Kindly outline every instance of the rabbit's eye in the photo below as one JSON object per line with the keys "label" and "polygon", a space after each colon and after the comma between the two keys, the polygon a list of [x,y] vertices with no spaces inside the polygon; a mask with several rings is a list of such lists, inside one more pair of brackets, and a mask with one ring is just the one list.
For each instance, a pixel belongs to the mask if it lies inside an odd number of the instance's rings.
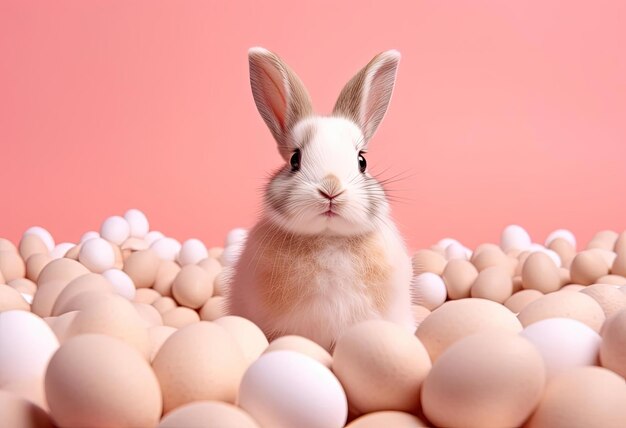
{"label": "rabbit's eye", "polygon": [[359,166],[361,173],[365,173],[367,165],[367,164],[365,157],[364,159],[363,152],[359,152],[358,158]]}
{"label": "rabbit's eye", "polygon": [[294,172],[298,171],[300,169],[301,153],[299,149],[296,149],[292,156],[290,160],[291,167],[292,167],[291,171]]}

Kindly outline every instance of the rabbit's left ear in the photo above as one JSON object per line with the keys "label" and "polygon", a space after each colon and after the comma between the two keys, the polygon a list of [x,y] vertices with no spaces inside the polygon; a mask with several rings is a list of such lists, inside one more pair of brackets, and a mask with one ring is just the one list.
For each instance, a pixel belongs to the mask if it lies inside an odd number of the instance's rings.
{"label": "rabbit's left ear", "polygon": [[359,125],[364,135],[366,142],[370,140],[384,116],[391,98],[395,82],[398,64],[400,59],[400,53],[394,49],[380,53],[376,56],[348,82],[341,92],[333,110],[334,115],[347,117]]}

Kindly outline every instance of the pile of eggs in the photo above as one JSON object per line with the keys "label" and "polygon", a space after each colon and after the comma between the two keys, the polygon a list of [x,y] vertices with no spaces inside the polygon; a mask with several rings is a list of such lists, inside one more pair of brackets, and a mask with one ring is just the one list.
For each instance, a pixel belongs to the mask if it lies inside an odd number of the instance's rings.
{"label": "pile of eggs", "polygon": [[260,329],[250,321],[225,312],[226,268],[234,264],[246,240],[246,230],[236,228],[227,235],[224,247],[207,248],[196,238],[181,242],[150,229],[145,214],[131,209],[123,215],[106,218],[98,231],[87,232],[78,243],[58,243],[43,227],[28,228],[18,245],[0,237],[0,416],[3,426],[28,427],[301,427],[305,428],[446,427],[626,427],[626,232],[601,231],[579,252],[574,235],[563,229],[550,234],[543,245],[533,243],[525,229],[511,225],[503,231],[500,244],[482,244],[472,251],[452,238],[413,253],[412,301],[417,328],[415,335],[388,321],[373,320],[351,326],[338,340],[331,353],[305,337],[283,336],[269,343]]}

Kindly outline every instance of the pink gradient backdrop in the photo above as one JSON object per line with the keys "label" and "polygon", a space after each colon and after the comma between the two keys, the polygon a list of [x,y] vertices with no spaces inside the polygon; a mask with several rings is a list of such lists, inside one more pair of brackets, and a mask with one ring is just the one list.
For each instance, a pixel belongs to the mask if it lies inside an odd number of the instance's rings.
{"label": "pink gradient backdrop", "polygon": [[625,1],[365,1],[48,1],[0,0],[0,235],[16,241],[27,227],[38,224],[49,229],[58,241],[77,240],[84,231],[96,228],[105,217],[136,207],[147,212],[153,227],[179,239],[199,237],[210,245],[220,244],[229,228],[254,224],[265,174],[281,163],[272,139],[254,106],[248,83],[247,48],[258,45],[274,50],[286,59],[306,83],[318,112],[328,113],[343,84],[378,51],[396,47],[403,55],[395,93],[388,114],[372,143],[369,162],[388,176],[400,173],[412,176],[394,185],[408,201],[393,204],[394,216],[413,249],[452,235],[468,245],[498,240],[501,228],[512,221],[524,225],[539,242],[555,227],[571,228],[583,242],[599,229],[626,229],[626,25]]}

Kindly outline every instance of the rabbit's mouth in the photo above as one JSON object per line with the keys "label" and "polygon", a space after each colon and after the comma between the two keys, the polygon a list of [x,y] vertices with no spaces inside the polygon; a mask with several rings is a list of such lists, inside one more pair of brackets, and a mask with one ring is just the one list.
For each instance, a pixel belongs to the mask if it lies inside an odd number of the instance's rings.
{"label": "rabbit's mouth", "polygon": [[330,208],[328,210],[321,214],[328,218],[332,218],[338,216],[338,214]]}

